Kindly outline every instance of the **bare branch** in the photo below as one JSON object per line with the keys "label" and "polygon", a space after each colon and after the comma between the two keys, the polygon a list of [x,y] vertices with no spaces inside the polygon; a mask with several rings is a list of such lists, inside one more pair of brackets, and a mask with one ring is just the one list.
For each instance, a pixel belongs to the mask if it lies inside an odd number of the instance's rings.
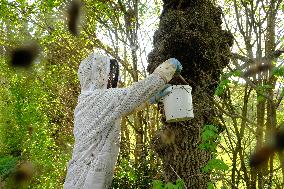
{"label": "bare branch", "polygon": [[243,36],[245,38],[246,38],[245,31],[244,33],[243,27],[241,23],[243,22],[240,21],[241,17],[240,14],[236,0],[234,0],[234,4],[235,12],[237,19],[237,24],[239,28],[240,32]]}

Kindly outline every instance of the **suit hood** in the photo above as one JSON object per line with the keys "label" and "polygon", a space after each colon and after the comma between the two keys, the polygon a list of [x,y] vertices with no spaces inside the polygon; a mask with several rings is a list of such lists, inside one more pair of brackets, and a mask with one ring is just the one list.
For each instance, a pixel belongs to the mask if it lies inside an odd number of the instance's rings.
{"label": "suit hood", "polygon": [[81,93],[88,93],[98,89],[107,89],[108,75],[109,77],[110,69],[110,58],[106,56],[101,55],[94,53],[92,53],[80,63],[78,74],[79,79],[81,88]]}

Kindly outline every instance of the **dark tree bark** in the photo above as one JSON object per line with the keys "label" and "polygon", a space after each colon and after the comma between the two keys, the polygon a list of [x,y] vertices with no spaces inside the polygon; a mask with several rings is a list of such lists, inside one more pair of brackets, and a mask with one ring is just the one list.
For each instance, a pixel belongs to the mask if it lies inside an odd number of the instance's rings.
{"label": "dark tree bark", "polygon": [[[155,32],[154,39],[154,48],[148,56],[149,65],[147,70],[151,73],[161,63],[169,58],[174,57],[178,59],[183,65],[183,69],[181,74],[192,87],[193,102],[195,118],[187,122],[171,123],[171,124],[164,122],[164,126],[153,139],[153,147],[163,162],[165,180],[174,182],[180,177],[184,180],[189,188],[207,188],[207,183],[210,178],[208,174],[204,174],[201,170],[211,158],[211,152],[201,150],[198,147],[201,142],[200,134],[204,125],[209,124],[218,124],[214,122],[215,112],[212,100],[216,88],[223,68],[229,63],[230,48],[233,42],[233,38],[230,32],[222,30],[221,25],[222,24],[221,17],[222,11],[209,0],[164,0],[163,11],[160,17],[159,29]],[[177,78],[172,79],[171,84],[184,84]],[[160,110],[163,110],[161,103]]]}

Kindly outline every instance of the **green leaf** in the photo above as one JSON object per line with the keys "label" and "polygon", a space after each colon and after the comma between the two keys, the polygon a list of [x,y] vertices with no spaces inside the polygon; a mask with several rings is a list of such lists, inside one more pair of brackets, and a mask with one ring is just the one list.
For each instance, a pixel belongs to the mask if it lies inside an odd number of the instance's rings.
{"label": "green leaf", "polygon": [[218,159],[214,159],[216,158],[209,160],[207,164],[202,170],[203,172],[208,173],[214,170],[215,171],[225,171],[229,169],[228,165],[225,164],[222,160]]}
{"label": "green leaf", "polygon": [[182,179],[178,179],[176,182],[176,187],[177,185],[178,189],[183,189],[185,185],[184,181]]}
{"label": "green leaf", "polygon": [[207,141],[211,141],[217,138],[218,138],[219,135],[217,134],[218,130],[216,126],[212,125],[205,125],[203,129],[202,136],[202,141],[207,142]]}
{"label": "green leaf", "polygon": [[164,187],[163,186],[163,182],[159,180],[154,180],[152,181],[153,189],[163,189]]}
{"label": "green leaf", "polygon": [[256,89],[258,94],[257,95],[257,102],[261,102],[265,100],[264,94],[267,88],[268,89],[273,87],[269,85],[258,85]]}
{"label": "green leaf", "polygon": [[183,189],[185,185],[184,181],[181,179],[177,179],[176,182],[176,184],[174,184],[171,182],[169,182],[164,185],[164,183],[162,181],[158,180],[154,180],[152,181],[153,189]]}
{"label": "green leaf", "polygon": [[207,189],[214,189],[214,184],[212,182],[208,182],[207,185]]}
{"label": "green leaf", "polygon": [[11,174],[11,172],[16,165],[18,158],[17,158],[10,156],[4,156],[0,157],[0,175],[2,178],[6,177],[10,172]]}
{"label": "green leaf", "polygon": [[199,146],[200,148],[204,150],[208,150],[214,152],[216,151],[217,143],[216,143],[220,137],[218,134],[218,130],[216,126],[212,125],[205,125],[203,129],[203,131],[201,135],[202,142]]}
{"label": "green leaf", "polygon": [[280,66],[282,67],[275,68],[272,70],[272,74],[276,76],[280,76],[283,77],[284,75],[284,66]]}
{"label": "green leaf", "polygon": [[228,79],[224,79],[224,81],[223,79],[217,87],[215,91],[215,94],[213,95],[220,96],[221,96],[224,92],[226,88],[230,82],[230,80]]}
{"label": "green leaf", "polygon": [[242,72],[239,70],[237,70],[233,72],[232,75],[236,77],[240,77]]}
{"label": "green leaf", "polygon": [[177,186],[170,182],[166,184],[164,188],[167,189],[177,189]]}

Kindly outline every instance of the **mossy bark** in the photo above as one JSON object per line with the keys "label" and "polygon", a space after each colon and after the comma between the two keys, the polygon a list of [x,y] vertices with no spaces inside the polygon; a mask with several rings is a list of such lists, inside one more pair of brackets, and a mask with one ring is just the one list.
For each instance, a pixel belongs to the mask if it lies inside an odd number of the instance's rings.
{"label": "mossy bark", "polygon": [[[189,121],[169,124],[163,120],[164,126],[153,139],[153,147],[163,162],[165,180],[174,182],[177,178],[181,177],[186,183],[189,188],[207,188],[207,183],[210,178],[208,174],[204,174],[201,170],[211,158],[211,152],[201,150],[198,146],[201,142],[201,132],[204,125],[209,124],[214,124],[215,110],[212,102],[214,93],[219,81],[220,76],[224,67],[229,63],[230,48],[233,42],[233,38],[230,32],[221,29],[221,17],[222,11],[209,0],[164,0],[163,11],[160,17],[160,22],[159,27],[154,36],[154,48],[148,56],[149,63],[148,70],[150,74],[157,66],[169,58],[174,57],[178,59],[183,65],[183,69],[181,74],[193,88],[192,94],[195,118]],[[184,84],[176,77],[170,82],[173,84]],[[161,103],[159,111],[163,110]]]}

